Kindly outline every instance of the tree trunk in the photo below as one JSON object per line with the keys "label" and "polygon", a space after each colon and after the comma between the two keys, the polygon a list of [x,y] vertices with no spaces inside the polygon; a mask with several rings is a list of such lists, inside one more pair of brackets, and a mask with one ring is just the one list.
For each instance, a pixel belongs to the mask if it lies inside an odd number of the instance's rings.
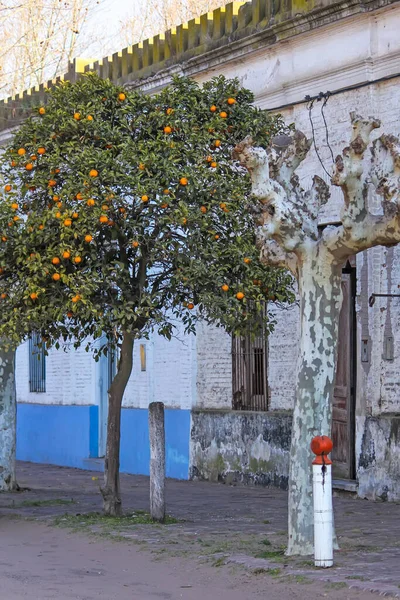
{"label": "tree trunk", "polygon": [[312,456],[310,448],[311,439],[317,435],[331,435],[332,403],[336,367],[339,318],[342,301],[341,278],[341,266],[332,264],[332,257],[327,256],[320,247],[318,251],[306,257],[299,270],[300,318],[301,329],[299,358],[297,368],[297,384],[293,417],[289,481],[289,526],[288,555],[307,555],[313,553]]}
{"label": "tree trunk", "polygon": [[164,404],[161,402],[152,402],[149,406],[149,428],[150,450],[150,514],[153,519],[160,522],[164,522],[165,518],[165,437]]}
{"label": "tree trunk", "polygon": [[104,486],[101,490],[103,497],[103,502],[104,514],[112,516],[122,516],[122,506],[120,494],[120,478],[119,474],[120,458],[121,409],[123,396],[130,376],[132,371],[134,337],[125,331],[123,338],[117,372],[108,392],[109,404],[108,412],[107,435],[106,452],[104,470]]}
{"label": "tree trunk", "polygon": [[15,474],[16,448],[16,401],[15,378],[15,352],[11,350],[7,351],[2,350],[0,354],[0,491],[13,491],[18,489]]}

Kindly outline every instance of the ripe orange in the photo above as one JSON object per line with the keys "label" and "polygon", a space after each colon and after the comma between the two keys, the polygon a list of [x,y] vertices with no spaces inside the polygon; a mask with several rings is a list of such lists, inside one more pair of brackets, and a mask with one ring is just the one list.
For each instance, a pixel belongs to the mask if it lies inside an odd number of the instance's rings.
{"label": "ripe orange", "polygon": [[184,186],[188,185],[188,179],[184,177],[182,177],[179,182],[180,184],[180,185]]}
{"label": "ripe orange", "polygon": [[103,205],[102,206],[102,210],[105,211],[109,210],[109,206],[105,204]]}
{"label": "ripe orange", "polygon": [[46,112],[45,108],[44,107],[40,107],[39,109],[39,113],[40,115],[44,115]]}
{"label": "ripe orange", "polygon": [[108,225],[111,226],[115,225],[115,222],[112,220],[110,218],[107,222]]}
{"label": "ripe orange", "polygon": [[140,163],[138,168],[141,170],[145,170],[145,165],[142,163]]}
{"label": "ripe orange", "polygon": [[87,234],[84,239],[85,241],[85,242],[89,243],[91,242],[93,238],[92,235],[88,234]]}
{"label": "ripe orange", "polygon": [[105,215],[101,215],[99,219],[100,223],[107,223],[108,221],[108,217]]}
{"label": "ripe orange", "polygon": [[79,216],[77,212],[75,212],[72,214],[72,218],[77,219],[78,217]]}
{"label": "ripe orange", "polygon": [[15,167],[17,165],[16,161],[12,160],[14,161],[11,161],[11,167]]}
{"label": "ripe orange", "polygon": [[11,207],[13,210],[17,210],[19,207],[17,203],[13,203],[12,202]]}
{"label": "ripe orange", "polygon": [[145,203],[149,201],[149,197],[146,195],[142,195],[141,200],[143,200],[141,201]]}
{"label": "ripe orange", "polygon": [[172,133],[172,128],[170,126],[166,126],[165,128],[164,126],[164,132],[167,136],[168,135]]}
{"label": "ripe orange", "polygon": [[127,98],[126,97],[125,93],[119,93],[118,98],[119,101],[123,101]]}
{"label": "ripe orange", "polygon": [[77,265],[78,264],[82,261],[82,257],[78,255],[79,256],[74,257],[74,261]]}
{"label": "ripe orange", "polygon": [[79,193],[76,194],[75,198],[78,200],[82,200],[83,198],[83,194],[79,192]]}
{"label": "ripe orange", "polygon": [[214,145],[216,148],[220,147],[221,145],[221,141],[219,140],[215,140]]}
{"label": "ripe orange", "polygon": [[213,168],[216,168],[217,166],[217,162],[213,161],[210,166]]}
{"label": "ripe orange", "polygon": [[229,286],[227,284],[223,284],[221,287],[221,289],[225,292],[227,292],[229,290]]}
{"label": "ripe orange", "polygon": [[133,241],[132,243],[132,247],[136,248],[139,247],[139,242],[137,241]]}
{"label": "ripe orange", "polygon": [[227,118],[228,115],[227,114],[225,111],[223,111],[220,113],[220,117],[223,118]]}
{"label": "ripe orange", "polygon": [[213,237],[217,240],[218,240],[220,236],[217,234]]}
{"label": "ripe orange", "polygon": [[57,207],[60,208],[62,207],[62,202],[60,201],[58,202],[57,203]]}
{"label": "ripe orange", "polygon": [[62,256],[63,256],[64,259],[69,259],[71,255],[72,254],[68,251],[64,251]]}
{"label": "ripe orange", "polygon": [[217,111],[217,107],[214,105],[213,104],[210,108],[210,111],[214,113],[215,112]]}
{"label": "ripe orange", "polygon": [[55,195],[54,197],[53,195],[53,200],[54,202],[58,202],[59,200],[59,196]]}
{"label": "ripe orange", "polygon": [[2,238],[1,238],[3,242],[6,242],[7,241],[7,237],[6,236],[2,236]]}
{"label": "ripe orange", "polygon": [[75,112],[74,115],[74,119],[76,120],[80,120],[81,118],[81,116],[79,112]]}
{"label": "ripe orange", "polygon": [[17,215],[13,217],[14,222],[15,221],[17,221],[21,218]]}
{"label": "ripe orange", "polygon": [[70,318],[74,317],[73,316],[73,312],[72,311],[68,311],[67,313],[67,317]]}
{"label": "ripe orange", "polygon": [[55,281],[59,281],[61,276],[60,275],[59,273],[55,273],[52,275],[52,279]]}
{"label": "ripe orange", "polygon": [[82,297],[78,294],[76,295],[72,298],[72,302],[74,303],[78,302],[81,298]]}
{"label": "ripe orange", "polygon": [[164,209],[168,207],[169,206],[168,203],[162,203],[161,206],[162,209]]}
{"label": "ripe orange", "polygon": [[50,181],[49,179],[48,185],[49,187],[53,187],[56,186],[57,182],[55,180],[51,179]]}
{"label": "ripe orange", "polygon": [[42,224],[40,224],[38,228],[40,229],[38,230],[43,230],[44,229],[44,225]]}
{"label": "ripe orange", "polygon": [[203,214],[207,213],[207,208],[205,206],[201,206],[200,209],[200,210]]}
{"label": "ripe orange", "polygon": [[52,264],[55,265],[56,265],[60,263],[60,259],[57,257],[53,257],[52,260]]}
{"label": "ripe orange", "polygon": [[250,264],[251,262],[251,258],[247,257],[246,256],[243,260],[245,264]]}
{"label": "ripe orange", "polygon": [[88,115],[87,118],[88,121],[92,121],[93,120],[93,116],[92,115]]}
{"label": "ripe orange", "polygon": [[89,176],[93,178],[97,177],[98,175],[98,171],[95,169],[91,169],[89,173]]}
{"label": "ripe orange", "polygon": [[34,155],[31,155],[30,159],[33,161],[37,160],[37,156],[33,154]]}
{"label": "ripe orange", "polygon": [[236,102],[235,98],[231,97],[229,99],[228,97],[227,103],[230,105],[234,105]]}
{"label": "ripe orange", "polygon": [[166,113],[167,115],[171,115],[174,111],[174,109],[172,108],[167,108]]}
{"label": "ripe orange", "polygon": [[120,207],[119,210],[120,213],[124,214],[126,211],[127,210],[123,207]]}
{"label": "ripe orange", "polygon": [[38,154],[41,155],[45,154],[46,151],[44,147],[39,147],[37,151]]}
{"label": "ripe orange", "polygon": [[12,188],[13,187],[9,184],[8,184],[4,186],[4,191],[6,192],[10,192]]}
{"label": "ripe orange", "polygon": [[22,156],[25,155],[26,151],[24,148],[20,148],[18,151],[18,155]]}
{"label": "ripe orange", "polygon": [[0,296],[1,299],[4,299],[8,296],[7,295],[6,293],[2,293]]}
{"label": "ripe orange", "polygon": [[60,173],[60,168],[56,168],[54,171],[55,175],[56,174]]}
{"label": "ripe orange", "polygon": [[27,163],[25,167],[28,171],[32,170],[34,165],[32,163],[28,163],[28,165]]}
{"label": "ripe orange", "polygon": [[38,294],[34,292],[33,291],[30,295],[30,297],[32,300],[36,300],[38,298]]}
{"label": "ripe orange", "polygon": [[185,225],[187,224],[187,218],[185,217],[183,218],[182,219],[182,224]]}
{"label": "ripe orange", "polygon": [[207,156],[206,161],[210,163],[214,161],[213,160],[212,156],[208,155],[210,156]]}
{"label": "ripe orange", "polygon": [[72,225],[72,220],[69,218],[68,218],[64,220],[64,226],[69,227]]}
{"label": "ripe orange", "polygon": [[221,202],[223,203],[219,203],[221,204],[219,205],[222,210],[225,210],[226,208],[226,204],[225,202]]}
{"label": "ripe orange", "polygon": [[194,304],[192,303],[188,303],[187,306],[188,309],[191,310],[194,308]]}
{"label": "ripe orange", "polygon": [[8,224],[9,227],[12,227],[13,226],[13,222],[11,220]]}
{"label": "ripe orange", "polygon": [[87,201],[87,205],[89,206],[93,206],[95,205],[95,201],[94,199],[90,199]]}
{"label": "ripe orange", "polygon": [[164,189],[163,192],[165,195],[169,195],[170,194],[170,190],[168,189]]}
{"label": "ripe orange", "polygon": [[236,298],[239,300],[242,300],[244,297],[245,296],[243,292],[239,292],[236,294]]}

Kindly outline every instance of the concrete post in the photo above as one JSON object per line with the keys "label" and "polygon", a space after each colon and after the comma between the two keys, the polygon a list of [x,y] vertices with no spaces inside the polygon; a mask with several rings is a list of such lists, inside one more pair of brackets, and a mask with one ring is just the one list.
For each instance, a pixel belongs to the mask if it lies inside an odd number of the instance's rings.
{"label": "concrete post", "polygon": [[150,513],[152,518],[157,521],[162,522],[165,520],[165,437],[164,414],[164,404],[161,402],[152,402],[149,406],[149,428],[150,450]]}
{"label": "concrete post", "polygon": [[313,492],[314,514],[314,558],[316,567],[328,568],[333,566],[333,519],[332,496],[332,462],[327,456],[333,448],[333,444],[330,438],[326,436],[318,436],[313,438],[311,445],[311,450],[317,455],[312,465],[313,473]]}

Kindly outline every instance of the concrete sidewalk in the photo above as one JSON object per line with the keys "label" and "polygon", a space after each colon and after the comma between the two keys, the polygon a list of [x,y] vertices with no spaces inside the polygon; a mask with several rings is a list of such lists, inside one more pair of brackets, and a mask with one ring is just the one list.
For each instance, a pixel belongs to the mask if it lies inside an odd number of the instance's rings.
{"label": "concrete sidewalk", "polygon": [[289,559],[283,555],[287,532],[287,497],[285,492],[274,488],[248,487],[235,487],[204,482],[167,481],[167,511],[179,522],[165,526],[142,523],[139,511],[148,511],[149,481],[147,477],[122,475],[123,506],[126,513],[139,515],[138,521],[133,524],[128,520],[119,524],[112,521],[103,522],[95,517],[84,519],[83,514],[101,510],[102,503],[99,491],[100,473],[51,466],[20,463],[18,467],[18,480],[21,488],[30,488],[17,494],[0,494],[0,515],[33,518],[86,532],[137,544],[151,552],[157,560],[185,557],[218,567],[227,564],[239,569],[271,577],[276,581],[310,584],[317,581],[327,589],[356,588],[392,597],[400,597],[400,504],[378,503],[343,496],[334,498],[335,516],[341,550],[335,553],[335,568],[327,570],[315,570],[310,559]]}

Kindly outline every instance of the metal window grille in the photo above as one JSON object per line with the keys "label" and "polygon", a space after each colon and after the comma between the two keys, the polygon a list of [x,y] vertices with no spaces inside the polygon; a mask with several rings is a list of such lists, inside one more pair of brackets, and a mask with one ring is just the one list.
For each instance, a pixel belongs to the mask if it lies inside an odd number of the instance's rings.
{"label": "metal window grille", "polygon": [[232,342],[232,363],[233,385],[233,410],[268,411],[268,405],[267,360],[267,337],[263,328],[261,328],[260,333],[257,337],[253,338],[249,335],[242,337],[233,337]]}
{"label": "metal window grille", "polygon": [[33,333],[29,340],[29,378],[30,392],[46,392],[46,371],[45,348],[40,346],[41,342],[41,336],[37,333]]}

